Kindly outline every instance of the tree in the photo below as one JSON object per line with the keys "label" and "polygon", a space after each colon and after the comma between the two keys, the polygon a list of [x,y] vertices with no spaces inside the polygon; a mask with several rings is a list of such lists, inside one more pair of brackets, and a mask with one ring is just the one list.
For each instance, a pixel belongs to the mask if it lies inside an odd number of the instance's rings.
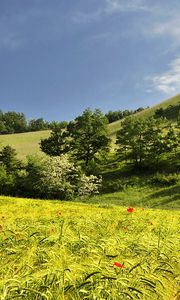
{"label": "tree", "polygon": [[146,150],[145,146],[144,133],[146,129],[147,125],[145,121],[146,120],[127,117],[121,124],[121,129],[117,132],[117,136],[116,143],[118,146],[118,152],[123,158],[127,160],[128,159],[132,160],[133,162],[136,166],[141,166],[145,156],[145,152]]}
{"label": "tree", "polygon": [[161,118],[157,119],[152,117],[148,119],[127,118],[121,125],[121,129],[117,132],[117,138],[116,142],[118,146],[118,151],[122,156],[123,159],[130,159],[136,167],[140,167],[154,163],[156,165],[159,161],[161,155],[165,153],[170,152],[178,147],[178,145],[175,130],[171,127],[166,129],[166,124],[165,120]]}
{"label": "tree", "polygon": [[7,173],[12,173],[16,171],[20,166],[21,165],[20,161],[16,158],[17,154],[15,149],[14,149],[8,145],[4,147],[3,148],[0,152],[0,162],[5,166]]}
{"label": "tree", "polygon": [[43,118],[40,118],[36,119],[32,119],[29,121],[28,128],[29,131],[36,131],[45,130],[49,128],[49,126],[48,122],[44,121]]}
{"label": "tree", "polygon": [[68,124],[67,128],[70,138],[70,148],[77,160],[84,162],[86,167],[87,167],[89,163],[95,156],[98,153],[102,150],[108,150],[110,140],[108,136],[107,128],[108,120],[98,108],[93,113],[90,109],[86,109],[81,116],[79,116],[73,121]]}
{"label": "tree", "polygon": [[67,123],[66,122],[56,123],[54,122],[52,125],[52,131],[50,137],[45,139],[42,139],[40,143],[40,147],[42,151],[48,155],[53,156],[57,156],[62,154],[68,152],[69,149],[67,141],[67,136],[66,127]]}
{"label": "tree", "polygon": [[6,128],[7,133],[16,133],[25,132],[27,129],[27,124],[25,116],[23,113],[17,113],[13,111],[11,112],[4,113],[2,119],[4,124]]}
{"label": "tree", "polygon": [[[101,179],[99,179],[95,176],[85,176],[79,166],[77,166],[69,159],[68,154],[64,154],[60,156],[46,157],[45,158],[31,157],[28,158],[28,162],[26,167],[26,171],[18,180],[18,185],[20,192],[22,196],[37,198],[60,199],[70,199],[75,196],[90,195],[98,192],[101,185]],[[3,172],[1,176],[4,176]]]}

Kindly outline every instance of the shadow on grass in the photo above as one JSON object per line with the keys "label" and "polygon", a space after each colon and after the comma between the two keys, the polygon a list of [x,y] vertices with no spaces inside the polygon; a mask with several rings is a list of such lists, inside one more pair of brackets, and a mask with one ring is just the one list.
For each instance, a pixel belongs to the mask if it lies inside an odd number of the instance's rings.
{"label": "shadow on grass", "polygon": [[173,201],[176,200],[180,200],[180,186],[174,186],[172,187],[163,189],[163,190],[153,193],[147,197],[149,198],[147,199],[151,199],[163,197],[171,197],[172,202]]}

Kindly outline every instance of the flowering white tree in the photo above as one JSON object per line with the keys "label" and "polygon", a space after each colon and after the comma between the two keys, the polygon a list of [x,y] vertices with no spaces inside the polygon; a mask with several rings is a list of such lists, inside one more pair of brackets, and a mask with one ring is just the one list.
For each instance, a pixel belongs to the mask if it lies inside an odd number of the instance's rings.
{"label": "flowering white tree", "polygon": [[98,193],[100,188],[102,179],[98,179],[97,177],[93,175],[87,176],[81,172],[81,169],[74,164],[69,158],[67,154],[62,154],[64,155],[53,157],[48,157],[43,160],[43,165],[41,177],[41,182],[43,186],[46,191],[46,195],[50,198],[69,199],[77,195],[90,195]]}

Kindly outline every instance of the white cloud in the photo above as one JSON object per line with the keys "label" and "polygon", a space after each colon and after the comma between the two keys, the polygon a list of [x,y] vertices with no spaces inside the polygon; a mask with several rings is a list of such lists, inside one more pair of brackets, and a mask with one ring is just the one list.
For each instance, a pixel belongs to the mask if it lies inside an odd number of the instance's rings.
{"label": "white cloud", "polygon": [[169,65],[169,70],[168,70],[165,72],[158,75],[152,76],[154,77],[149,77],[147,78],[150,83],[151,87],[152,90],[156,90],[162,92],[166,94],[176,93],[176,92],[180,91],[180,58],[176,58],[176,59],[172,61]]}
{"label": "white cloud", "polygon": [[144,0],[103,0],[102,4],[103,5],[96,10],[91,12],[85,12],[79,11],[74,13],[72,17],[72,21],[76,23],[88,23],[100,20],[102,18],[115,13],[130,12],[130,11],[134,12],[142,10],[145,11],[150,11],[150,7],[149,7],[145,4]]}
{"label": "white cloud", "polygon": [[144,30],[144,33],[151,37],[159,37],[163,36],[166,37],[170,37],[172,38],[180,41],[180,19],[178,15],[177,17],[175,13],[173,16],[168,16],[166,19],[166,21],[159,21],[155,22],[148,27]]}
{"label": "white cloud", "polygon": [[149,8],[145,5],[144,0],[105,0],[106,4],[106,8],[105,9],[106,13],[114,13],[118,12],[133,11],[145,10],[149,10]]}

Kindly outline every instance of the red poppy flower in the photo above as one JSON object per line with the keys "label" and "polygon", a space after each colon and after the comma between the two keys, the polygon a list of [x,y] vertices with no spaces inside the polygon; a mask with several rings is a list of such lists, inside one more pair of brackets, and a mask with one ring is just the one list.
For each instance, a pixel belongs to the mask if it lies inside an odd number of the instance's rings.
{"label": "red poppy flower", "polygon": [[142,211],[144,211],[144,208],[142,208]]}
{"label": "red poppy flower", "polygon": [[115,262],[114,261],[113,266],[115,266],[119,268],[123,268],[124,267],[121,263],[117,262]]}
{"label": "red poppy flower", "polygon": [[132,207],[128,207],[127,210],[130,214],[131,213],[134,211],[134,208]]}

